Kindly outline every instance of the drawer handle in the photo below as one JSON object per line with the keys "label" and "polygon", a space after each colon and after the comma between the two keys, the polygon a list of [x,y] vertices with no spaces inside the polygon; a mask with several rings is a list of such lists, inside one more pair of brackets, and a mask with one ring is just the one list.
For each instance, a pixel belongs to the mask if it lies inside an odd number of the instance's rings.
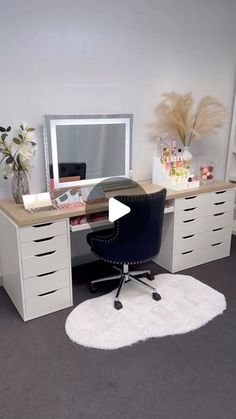
{"label": "drawer handle", "polygon": [[56,271],[50,271],[52,272],[48,272],[43,274],[38,274],[37,277],[42,277],[54,274]]}
{"label": "drawer handle", "polygon": [[184,239],[186,239],[191,238],[195,236],[195,234],[191,234],[193,235],[190,235],[182,237]]}
{"label": "drawer handle", "polygon": [[55,236],[41,239],[34,240],[35,243],[41,242],[48,241],[52,240],[54,237]]}
{"label": "drawer handle", "polygon": [[222,194],[226,192],[227,191],[218,191],[214,193],[218,194]]}
{"label": "drawer handle", "polygon": [[196,209],[196,207],[191,208],[185,209],[184,210],[185,212],[192,211]]}
{"label": "drawer handle", "polygon": [[50,223],[46,223],[32,226],[35,228],[37,228],[49,226],[53,224],[52,222],[48,222]]}
{"label": "drawer handle", "polygon": [[225,204],[226,201],[221,201],[223,202],[214,203],[214,205],[221,205]]}
{"label": "drawer handle", "polygon": [[54,291],[50,291],[42,294],[37,295],[40,297],[51,294],[55,293],[57,290],[52,290]]}
{"label": "drawer handle", "polygon": [[216,214],[212,214],[215,216],[221,216],[225,213],[223,212]]}
{"label": "drawer handle", "polygon": [[194,199],[198,196],[192,196],[184,198],[186,200]]}
{"label": "drawer handle", "polygon": [[35,255],[37,257],[41,257],[45,256],[50,255],[56,252],[57,251],[51,251],[49,252],[43,253]]}
{"label": "drawer handle", "polygon": [[218,228],[211,230],[214,232],[219,231],[223,229],[223,227],[219,228]]}
{"label": "drawer handle", "polygon": [[221,242],[217,242],[219,243],[211,244],[212,247],[221,245],[223,243]]}
{"label": "drawer handle", "polygon": [[194,250],[190,250],[190,251],[183,252],[182,254],[184,255],[189,254],[193,252],[194,252]]}
{"label": "drawer handle", "polygon": [[183,221],[185,223],[187,223],[195,221],[195,219],[191,219]]}

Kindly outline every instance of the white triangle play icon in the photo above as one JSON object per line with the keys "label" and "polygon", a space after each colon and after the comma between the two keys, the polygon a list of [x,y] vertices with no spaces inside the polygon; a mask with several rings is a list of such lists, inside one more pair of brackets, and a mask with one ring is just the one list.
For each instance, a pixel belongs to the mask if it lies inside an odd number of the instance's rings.
{"label": "white triangle play icon", "polygon": [[109,221],[112,222],[113,222],[129,213],[132,210],[128,206],[120,202],[114,198],[110,198],[109,201]]}

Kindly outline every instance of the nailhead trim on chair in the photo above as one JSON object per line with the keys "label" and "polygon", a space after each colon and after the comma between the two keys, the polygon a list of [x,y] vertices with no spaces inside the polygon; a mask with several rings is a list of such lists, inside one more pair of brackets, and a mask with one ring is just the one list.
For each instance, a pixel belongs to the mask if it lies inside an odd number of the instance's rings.
{"label": "nailhead trim on chair", "polygon": [[122,262],[124,261],[120,262],[116,261],[103,258],[96,253],[92,250],[93,253],[100,259],[106,262],[120,265],[126,264],[129,265],[139,265],[139,264],[148,262],[152,260],[152,258],[147,259],[138,261],[139,262],[127,262],[129,261]]}
{"label": "nailhead trim on chair", "polygon": [[[120,227],[118,219],[115,223],[115,233],[113,237],[109,239],[105,239],[93,238],[91,240],[91,249],[94,254],[100,259],[106,262],[110,263],[119,264],[119,262],[112,260],[106,259],[100,256],[92,249],[93,243],[95,241],[103,243],[110,243],[114,241],[115,241],[117,237],[118,239]],[[166,194],[166,189],[162,189],[161,191],[152,194],[146,195],[139,195],[127,196],[122,196],[122,200],[133,200],[133,201],[137,200],[148,199],[156,197],[158,195]],[[134,265],[151,261],[152,259],[153,258],[149,258],[147,259],[141,260],[137,262],[128,262],[122,261],[122,264]]]}

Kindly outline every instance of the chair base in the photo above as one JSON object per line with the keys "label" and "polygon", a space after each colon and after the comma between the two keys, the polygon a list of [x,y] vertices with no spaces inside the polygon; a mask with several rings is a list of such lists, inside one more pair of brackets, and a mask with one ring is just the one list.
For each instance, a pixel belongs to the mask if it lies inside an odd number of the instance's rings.
{"label": "chair base", "polygon": [[114,308],[118,310],[124,307],[119,299],[119,297],[122,289],[125,283],[131,280],[148,288],[152,290],[152,298],[156,301],[162,300],[160,296],[155,288],[149,284],[141,280],[140,277],[145,277],[150,281],[154,279],[154,275],[152,274],[150,270],[133,271],[129,271],[129,265],[124,264],[121,269],[115,266],[114,265],[114,269],[118,270],[119,274],[106,277],[97,280],[91,281],[90,286],[90,292],[97,292],[96,284],[100,282],[114,280],[120,278],[118,289],[114,301]]}

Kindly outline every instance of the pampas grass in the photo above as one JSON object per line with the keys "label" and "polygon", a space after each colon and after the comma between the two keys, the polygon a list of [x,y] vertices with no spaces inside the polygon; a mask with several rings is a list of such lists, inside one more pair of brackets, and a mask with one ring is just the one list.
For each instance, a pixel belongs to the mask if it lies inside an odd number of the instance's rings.
{"label": "pampas grass", "polygon": [[155,109],[155,113],[157,120],[152,126],[155,133],[159,136],[168,136],[173,135],[180,139],[184,146],[189,146],[193,140],[207,135],[210,133],[215,133],[216,129],[223,126],[227,114],[226,109],[222,102],[216,98],[211,96],[204,96],[199,102],[195,111],[193,109],[193,102],[192,93],[187,93],[182,95],[174,92],[162,94],[163,99]]}

